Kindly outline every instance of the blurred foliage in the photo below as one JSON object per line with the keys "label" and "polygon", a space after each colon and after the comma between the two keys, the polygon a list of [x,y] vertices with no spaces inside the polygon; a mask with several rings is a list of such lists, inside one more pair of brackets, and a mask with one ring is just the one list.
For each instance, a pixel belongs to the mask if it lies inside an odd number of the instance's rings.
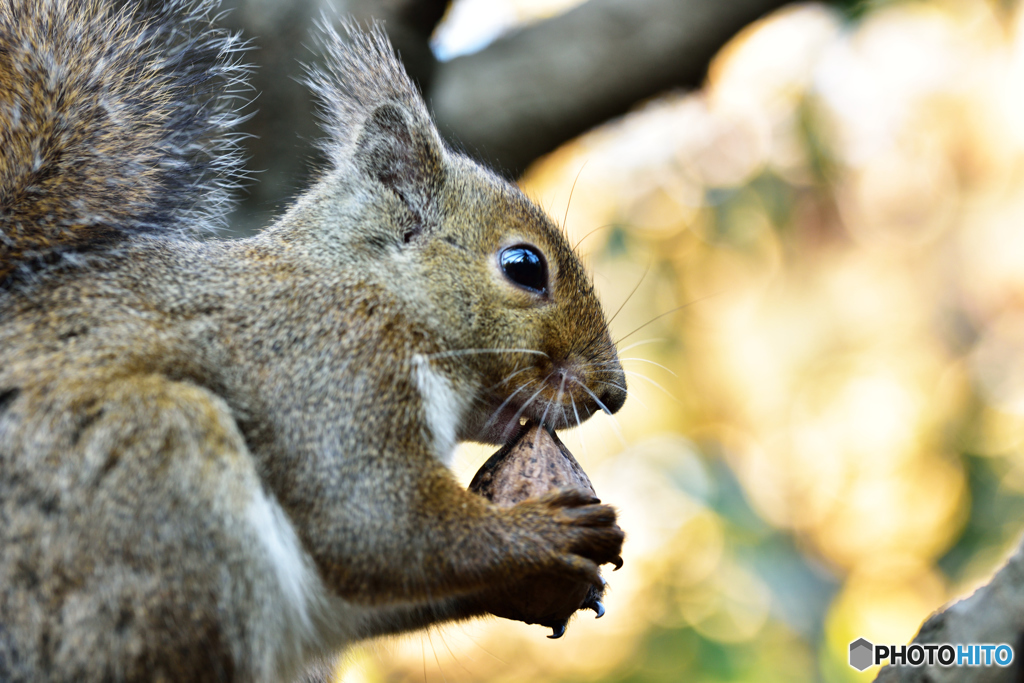
{"label": "blurred foliage", "polygon": [[[1024,523],[1024,13],[1015,1],[850,1],[835,5],[797,5],[757,23],[722,50],[701,92],[669,94],[571,143],[534,166],[522,181],[524,188],[558,218],[593,270],[629,375],[632,397],[614,421],[600,416],[563,438],[592,476],[598,494],[619,507],[627,537],[624,569],[609,576],[608,614],[600,621],[581,615],[561,641],[546,641],[542,629],[492,619],[370,645],[351,654],[342,666],[344,680],[830,682],[871,681],[876,669],[859,674],[847,665],[847,644],[860,636],[877,643],[908,643],[928,614],[984,582],[1019,539]],[[487,454],[472,445],[461,452],[456,466],[467,480]]]}

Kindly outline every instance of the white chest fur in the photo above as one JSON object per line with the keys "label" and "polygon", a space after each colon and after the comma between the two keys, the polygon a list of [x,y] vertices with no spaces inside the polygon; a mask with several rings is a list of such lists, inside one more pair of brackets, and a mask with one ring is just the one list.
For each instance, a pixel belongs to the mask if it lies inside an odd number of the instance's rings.
{"label": "white chest fur", "polygon": [[417,354],[413,359],[416,384],[423,401],[425,417],[433,438],[435,451],[445,464],[450,464],[454,454],[457,428],[462,419],[465,408],[465,401],[457,395],[449,381],[442,375],[431,367],[428,358]]}
{"label": "white chest fur", "polygon": [[306,652],[318,638],[314,623],[319,604],[323,601],[324,589],[308,555],[301,546],[292,524],[277,502],[258,490],[254,495],[247,510],[247,519],[258,539],[263,561],[269,567],[272,588],[260,596],[264,613],[257,617],[261,627],[255,630],[270,641],[262,645],[267,648],[256,660],[265,659],[263,675],[267,677],[287,675],[301,667]]}

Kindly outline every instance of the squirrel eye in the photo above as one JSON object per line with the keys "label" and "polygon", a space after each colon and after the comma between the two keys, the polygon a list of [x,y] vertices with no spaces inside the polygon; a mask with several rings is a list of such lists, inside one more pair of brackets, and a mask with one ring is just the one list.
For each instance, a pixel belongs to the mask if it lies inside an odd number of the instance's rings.
{"label": "squirrel eye", "polygon": [[503,250],[499,256],[500,265],[505,276],[515,284],[531,291],[543,294],[547,292],[548,282],[547,266],[541,253],[536,248],[529,245],[516,245]]}

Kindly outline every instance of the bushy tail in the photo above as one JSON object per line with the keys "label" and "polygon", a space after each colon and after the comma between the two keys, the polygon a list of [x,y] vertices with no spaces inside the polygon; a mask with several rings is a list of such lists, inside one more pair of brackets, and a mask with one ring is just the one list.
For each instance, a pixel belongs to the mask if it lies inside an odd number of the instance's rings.
{"label": "bushy tail", "polygon": [[116,9],[109,0],[0,0],[0,285],[21,272],[102,249],[135,234],[184,234],[216,224],[229,208],[229,192],[242,174],[236,135],[229,131],[241,120],[233,104],[244,81],[247,69],[239,64],[240,38],[210,24],[216,0],[168,0]]}

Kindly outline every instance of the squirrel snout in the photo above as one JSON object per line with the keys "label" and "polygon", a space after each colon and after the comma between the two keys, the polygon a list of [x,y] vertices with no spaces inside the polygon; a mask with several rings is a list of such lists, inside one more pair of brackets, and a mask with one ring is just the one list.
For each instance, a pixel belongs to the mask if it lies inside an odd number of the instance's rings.
{"label": "squirrel snout", "polygon": [[617,358],[609,362],[605,362],[603,376],[597,383],[604,389],[600,392],[599,399],[602,409],[611,414],[617,413],[623,407],[628,395],[625,373]]}
{"label": "squirrel snout", "polygon": [[625,391],[615,387],[605,390],[600,397],[602,404],[613,414],[617,412],[624,405],[627,395]]}
{"label": "squirrel snout", "polygon": [[627,393],[625,375],[617,361],[613,361],[614,368],[607,368],[584,380],[585,376],[576,365],[569,363],[557,371],[556,377],[552,381],[553,386],[557,385],[565,386],[567,379],[570,385],[574,384],[584,388],[582,393],[589,395],[589,398],[597,403],[594,409],[613,414],[619,411],[626,401]]}

